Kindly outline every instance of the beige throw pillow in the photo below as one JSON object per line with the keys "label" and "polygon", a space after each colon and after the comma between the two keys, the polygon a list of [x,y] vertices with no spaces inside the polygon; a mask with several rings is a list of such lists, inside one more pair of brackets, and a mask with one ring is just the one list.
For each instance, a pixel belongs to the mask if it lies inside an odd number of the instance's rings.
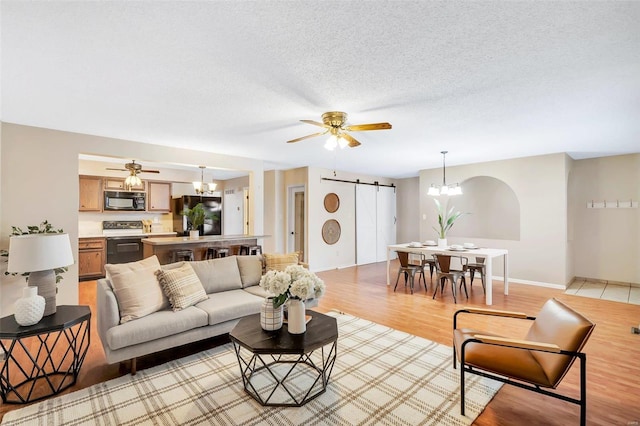
{"label": "beige throw pillow", "polygon": [[262,255],[265,262],[265,268],[266,272],[273,270],[280,271],[284,271],[287,266],[294,265],[298,264],[298,253],[276,254],[270,254],[266,253]]}
{"label": "beige throw pillow", "polygon": [[184,309],[208,298],[201,282],[189,263],[185,262],[182,266],[169,270],[157,270],[157,276],[164,292],[168,298],[173,310],[178,311]]}
{"label": "beige throw pillow", "polygon": [[108,274],[119,307],[121,324],[139,318],[168,307],[168,300],[164,294],[154,272],[161,268],[158,259],[155,255],[140,261],[121,264],[106,264],[105,268]]}

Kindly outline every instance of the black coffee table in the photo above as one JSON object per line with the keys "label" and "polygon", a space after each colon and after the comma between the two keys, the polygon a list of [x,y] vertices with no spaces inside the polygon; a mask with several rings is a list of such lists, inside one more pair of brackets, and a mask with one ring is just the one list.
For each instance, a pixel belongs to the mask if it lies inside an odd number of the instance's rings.
{"label": "black coffee table", "polygon": [[238,359],[245,391],[258,402],[264,406],[301,406],[325,392],[336,358],[338,332],[336,318],[312,311],[306,312],[313,317],[307,324],[307,331],[302,334],[289,334],[286,323],[280,330],[267,332],[261,328],[259,314],[243,317],[229,334]]}

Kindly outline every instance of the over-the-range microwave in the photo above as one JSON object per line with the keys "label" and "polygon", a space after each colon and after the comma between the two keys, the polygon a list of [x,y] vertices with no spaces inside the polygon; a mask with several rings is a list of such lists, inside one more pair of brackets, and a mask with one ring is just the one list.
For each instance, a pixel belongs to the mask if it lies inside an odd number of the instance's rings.
{"label": "over-the-range microwave", "polygon": [[146,194],[141,192],[106,191],[104,191],[104,204],[103,209],[107,211],[145,211],[146,207]]}

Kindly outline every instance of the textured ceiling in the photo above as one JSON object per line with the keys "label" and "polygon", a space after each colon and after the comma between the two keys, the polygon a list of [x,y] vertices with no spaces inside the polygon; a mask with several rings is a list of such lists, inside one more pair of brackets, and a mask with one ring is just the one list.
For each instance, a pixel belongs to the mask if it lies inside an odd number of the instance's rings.
{"label": "textured ceiling", "polygon": [[[268,169],[309,165],[391,177],[415,176],[418,170],[441,166],[441,150],[449,150],[447,165],[452,165],[568,151],[575,159],[640,151],[640,2],[476,2],[328,1],[90,2],[28,2],[3,0],[0,4],[2,32],[1,121],[265,159]],[[298,122],[302,119],[320,120],[321,113],[332,110],[347,111],[350,124],[389,121],[393,130],[353,133],[363,146],[329,153],[323,148],[325,136],[287,145],[284,141],[316,132],[318,128]]]}

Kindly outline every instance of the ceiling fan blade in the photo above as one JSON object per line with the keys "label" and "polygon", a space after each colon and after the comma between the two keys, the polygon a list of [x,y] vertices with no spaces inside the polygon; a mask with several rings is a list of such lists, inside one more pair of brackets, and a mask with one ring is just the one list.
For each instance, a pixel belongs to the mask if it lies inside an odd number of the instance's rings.
{"label": "ceiling fan blade", "polygon": [[302,122],[313,125],[321,127],[324,127],[327,128],[331,126],[315,121],[311,120],[299,120]]}
{"label": "ceiling fan blade", "polygon": [[345,139],[349,142],[348,146],[353,148],[354,147],[361,145],[361,143],[348,134],[342,132],[341,137]]}
{"label": "ceiling fan blade", "polygon": [[306,139],[315,137],[323,135],[327,133],[328,131],[328,130],[324,132],[321,132],[305,136],[295,139],[287,141],[287,143],[293,143],[301,141]]}
{"label": "ceiling fan blade", "polygon": [[360,131],[379,130],[392,129],[392,124],[385,122],[380,123],[375,123],[367,124],[353,125],[345,126],[343,130],[352,131]]}
{"label": "ceiling fan blade", "polygon": [[106,170],[121,171],[129,171],[128,169],[114,168],[105,168]]}
{"label": "ceiling fan blade", "polygon": [[160,173],[160,171],[158,170],[139,170],[139,172],[146,173]]}

